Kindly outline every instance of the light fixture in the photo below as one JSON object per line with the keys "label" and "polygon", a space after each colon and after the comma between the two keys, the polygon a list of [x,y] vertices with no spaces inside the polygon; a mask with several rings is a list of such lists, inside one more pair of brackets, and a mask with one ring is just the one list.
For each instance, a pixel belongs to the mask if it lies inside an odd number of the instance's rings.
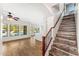
{"label": "light fixture", "polygon": [[20,19],[17,17],[13,17],[14,20],[18,21]]}
{"label": "light fixture", "polygon": [[17,17],[13,17],[11,12],[8,12],[8,19],[6,20],[14,20],[18,21],[19,18]]}
{"label": "light fixture", "polygon": [[8,17],[11,18],[14,16],[10,15],[13,13],[9,12],[8,13]]}

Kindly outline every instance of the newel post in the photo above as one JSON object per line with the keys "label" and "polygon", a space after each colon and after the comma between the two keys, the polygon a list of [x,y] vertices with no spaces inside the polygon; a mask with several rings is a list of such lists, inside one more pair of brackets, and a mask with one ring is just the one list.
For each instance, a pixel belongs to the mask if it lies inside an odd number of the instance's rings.
{"label": "newel post", "polygon": [[44,57],[45,53],[45,36],[43,36],[42,39],[42,54]]}

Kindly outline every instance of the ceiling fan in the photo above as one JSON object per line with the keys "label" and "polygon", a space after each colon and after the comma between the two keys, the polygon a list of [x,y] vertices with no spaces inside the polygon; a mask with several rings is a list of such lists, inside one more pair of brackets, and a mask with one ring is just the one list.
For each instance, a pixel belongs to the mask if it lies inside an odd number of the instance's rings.
{"label": "ceiling fan", "polygon": [[11,12],[8,12],[8,18],[11,18],[17,21],[21,18],[18,17],[13,17]]}

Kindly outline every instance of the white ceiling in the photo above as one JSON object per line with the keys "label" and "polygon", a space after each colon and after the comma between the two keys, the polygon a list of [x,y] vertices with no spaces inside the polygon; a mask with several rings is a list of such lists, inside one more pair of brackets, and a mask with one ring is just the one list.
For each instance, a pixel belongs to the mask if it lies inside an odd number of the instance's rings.
{"label": "white ceiling", "polygon": [[3,10],[14,13],[14,14],[20,18],[21,18],[21,20],[25,21],[29,21],[37,24],[42,23],[44,18],[50,16],[51,14],[50,10],[46,7],[49,6],[49,9],[52,5],[56,5],[54,4],[47,4],[47,6],[43,5],[45,4],[37,3],[2,3],[4,4],[0,4],[2,6]]}

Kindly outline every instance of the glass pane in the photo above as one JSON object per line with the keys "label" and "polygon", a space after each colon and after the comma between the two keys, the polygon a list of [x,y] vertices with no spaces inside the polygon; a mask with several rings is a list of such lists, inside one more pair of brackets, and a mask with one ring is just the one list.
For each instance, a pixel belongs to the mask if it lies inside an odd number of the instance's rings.
{"label": "glass pane", "polygon": [[24,26],[23,29],[23,34],[26,35],[27,33],[27,26]]}
{"label": "glass pane", "polygon": [[39,28],[35,28],[35,33],[39,33]]}
{"label": "glass pane", "polygon": [[19,33],[21,35],[23,35],[23,26],[20,26]]}
{"label": "glass pane", "polygon": [[8,25],[7,24],[3,24],[2,31],[2,35],[3,37],[7,37],[8,35]]}
{"label": "glass pane", "polygon": [[35,33],[34,32],[34,29],[32,25],[31,27],[31,34]]}
{"label": "glass pane", "polygon": [[18,36],[19,34],[19,26],[17,25],[10,25],[10,36]]}
{"label": "glass pane", "polygon": [[20,27],[19,31],[20,35],[27,35],[27,26],[20,26]]}

